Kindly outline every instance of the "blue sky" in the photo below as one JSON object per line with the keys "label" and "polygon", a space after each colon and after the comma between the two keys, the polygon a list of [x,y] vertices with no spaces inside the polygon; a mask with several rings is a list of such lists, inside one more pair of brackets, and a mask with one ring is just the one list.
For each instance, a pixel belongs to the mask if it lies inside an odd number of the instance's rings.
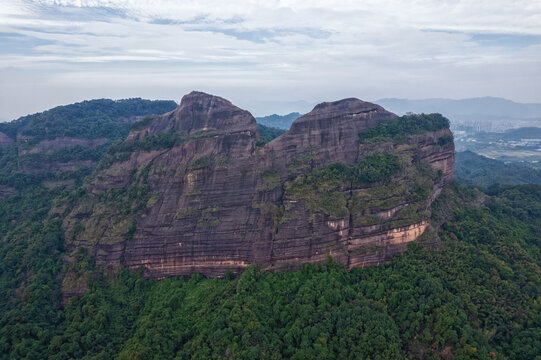
{"label": "blue sky", "polygon": [[181,100],[181,96],[195,89],[223,96],[256,115],[309,110],[313,103],[353,96],[367,100],[389,97],[409,98],[499,96],[522,102],[541,102],[541,1],[486,1],[426,0],[314,1],[286,0],[279,1],[167,0],[2,0],[0,11],[0,120],[7,120],[62,104],[93,98],[118,98],[137,97]]}

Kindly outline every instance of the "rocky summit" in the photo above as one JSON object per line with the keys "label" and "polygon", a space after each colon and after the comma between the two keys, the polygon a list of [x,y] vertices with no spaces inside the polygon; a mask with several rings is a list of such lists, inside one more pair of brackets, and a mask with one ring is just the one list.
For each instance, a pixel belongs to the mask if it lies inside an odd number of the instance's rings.
{"label": "rocky summit", "polygon": [[380,106],[353,98],[319,104],[309,113],[295,120],[289,131],[266,144],[260,138],[256,121],[252,115],[222,98],[199,92],[193,92],[183,97],[179,108],[163,115],[146,117],[133,125],[129,137],[111,147],[85,186],[86,195],[80,198],[63,221],[66,243],[73,249],[85,247],[99,263],[136,269],[141,267],[147,276],[157,278],[198,273],[213,277],[222,276],[228,271],[239,272],[250,264],[258,264],[262,269],[275,270],[297,268],[304,263],[326,262],[330,257],[350,268],[377,264],[404,250],[407,243],[418,239],[429,226],[431,204],[453,175],[454,147],[447,119],[437,114],[398,117]]}

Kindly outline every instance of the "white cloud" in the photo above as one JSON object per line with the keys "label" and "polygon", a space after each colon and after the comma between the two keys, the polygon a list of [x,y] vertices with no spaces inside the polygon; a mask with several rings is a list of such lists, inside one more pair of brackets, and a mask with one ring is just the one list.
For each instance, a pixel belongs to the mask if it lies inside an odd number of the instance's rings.
{"label": "white cloud", "polygon": [[[9,118],[24,112],[41,110],[38,106],[52,106],[59,99],[73,100],[73,94],[85,98],[96,96],[122,97],[131,96],[163,97],[165,87],[171,92],[166,98],[177,98],[192,88],[214,92],[247,104],[271,101],[307,100],[311,102],[349,96],[372,98],[396,96],[417,98],[435,96],[462,97],[488,95],[504,96],[523,101],[540,101],[541,85],[535,81],[541,67],[541,23],[541,1],[494,1],[426,0],[313,1],[285,0],[263,1],[183,0],[42,0],[28,1],[4,0],[0,12],[0,71],[13,75],[0,77],[0,109],[6,111],[0,117]],[[20,99],[21,94],[43,97],[45,90],[49,100],[33,108]],[[490,42],[484,44],[471,36],[475,34],[491,34]],[[521,87],[514,84],[518,79],[526,83]],[[20,92],[11,91],[15,81]],[[508,46],[514,41],[521,46]]]}

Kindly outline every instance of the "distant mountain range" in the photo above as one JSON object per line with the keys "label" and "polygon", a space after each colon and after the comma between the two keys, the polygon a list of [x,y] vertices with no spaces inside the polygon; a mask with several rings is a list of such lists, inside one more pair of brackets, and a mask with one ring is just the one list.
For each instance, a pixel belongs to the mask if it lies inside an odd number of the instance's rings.
{"label": "distant mountain range", "polygon": [[[415,100],[407,99],[388,98],[380,99],[373,102],[399,115],[403,115],[409,112],[416,113],[440,113],[450,119],[453,127],[472,127],[478,130],[499,132],[509,129],[521,127],[541,127],[541,103],[518,103],[507,99],[494,97],[481,97],[455,100],[440,98]],[[293,112],[286,115],[279,115],[275,114],[256,118],[257,122],[263,125],[288,130],[294,120],[303,114],[297,112]]]}
{"label": "distant mountain range", "polygon": [[454,126],[459,125],[474,126],[485,131],[502,131],[506,129],[527,126],[537,126],[541,127],[541,104],[535,103],[518,103],[507,99],[492,97],[481,97],[457,100],[440,98],[416,100],[389,98],[381,99],[374,102],[399,115],[402,115],[408,112],[419,113],[440,113],[449,118]]}
{"label": "distant mountain range", "polygon": [[303,115],[297,112],[293,112],[286,115],[280,115],[274,114],[263,117],[256,117],[257,122],[265,126],[288,130],[293,122],[299,117]]}
{"label": "distant mountain range", "polygon": [[528,119],[537,118],[541,118],[541,104],[535,103],[518,103],[503,98],[489,97],[483,97],[479,98],[473,98],[456,100],[439,98],[416,100],[388,98],[375,101],[376,103],[385,107],[398,114],[402,114],[408,112],[442,112],[451,116],[465,116],[478,115],[496,117],[512,117]]}

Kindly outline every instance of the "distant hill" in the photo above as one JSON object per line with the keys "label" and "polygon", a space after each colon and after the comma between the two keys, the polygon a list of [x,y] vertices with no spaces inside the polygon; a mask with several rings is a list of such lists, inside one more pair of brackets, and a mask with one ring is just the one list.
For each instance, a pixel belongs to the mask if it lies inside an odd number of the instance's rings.
{"label": "distant hill", "polygon": [[303,115],[297,112],[293,112],[286,115],[281,115],[273,114],[268,116],[262,117],[257,117],[256,119],[258,123],[268,127],[273,127],[281,129],[288,130],[293,122],[299,117]]}
{"label": "distant hill", "polygon": [[[470,139],[471,138],[475,139],[475,144],[476,148],[483,146],[490,146],[496,143],[512,141],[520,141],[524,139],[541,139],[541,127],[519,127],[521,128],[508,129],[502,132],[483,132],[485,131],[478,132],[474,135],[470,135]],[[467,150],[473,150],[472,148]]]}
{"label": "distant hill", "polygon": [[541,104],[535,103],[518,103],[507,99],[492,97],[483,97],[479,98],[474,98],[457,100],[436,98],[432,99],[412,100],[407,99],[385,98],[374,102],[399,115],[409,112],[418,113],[440,113],[449,118],[454,123],[487,122],[481,128],[484,130],[501,131],[509,128],[541,125]]}
{"label": "distant hill", "polygon": [[[533,139],[541,139],[541,127],[524,127],[522,128],[512,129],[508,130],[502,134],[501,133],[503,139],[510,140]],[[541,121],[539,125],[541,126]]]}
{"label": "distant hill", "polygon": [[398,114],[402,114],[408,112],[420,113],[421,112],[428,113],[439,112],[446,115],[465,116],[477,115],[497,117],[512,117],[528,119],[537,118],[541,118],[541,104],[535,103],[518,103],[503,98],[489,97],[482,97],[480,98],[460,99],[460,100],[436,98],[432,99],[413,100],[405,99],[388,98],[377,100],[376,103],[381,105]]}
{"label": "distant hill", "polygon": [[138,98],[120,100],[100,99],[81,102],[64,106],[59,106],[43,112],[25,116],[13,121],[0,124],[0,180],[12,184],[20,185],[20,179],[11,172],[13,171],[51,176],[57,171],[74,171],[80,169],[94,167],[114,140],[125,138],[128,134],[132,124],[142,117],[166,113],[178,107],[175,101],[159,100],[154,101]]}
{"label": "distant hill", "polygon": [[454,175],[455,179],[464,184],[468,185],[489,186],[495,184],[506,184],[510,185],[527,184],[541,184],[541,170],[515,164],[511,163],[507,163],[482,156],[470,151],[465,151],[455,153],[455,158]]}

